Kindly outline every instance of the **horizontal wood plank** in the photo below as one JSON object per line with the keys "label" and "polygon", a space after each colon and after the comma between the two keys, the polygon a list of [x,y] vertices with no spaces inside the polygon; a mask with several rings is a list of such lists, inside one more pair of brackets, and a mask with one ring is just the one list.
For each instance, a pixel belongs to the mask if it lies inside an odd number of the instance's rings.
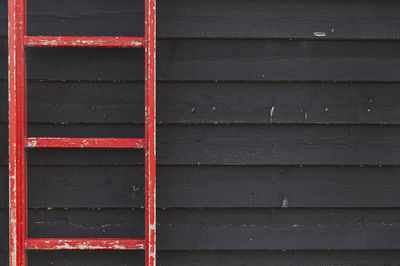
{"label": "horizontal wood plank", "polygon": [[[303,208],[312,207],[316,208],[327,207],[400,207],[400,197],[398,192],[400,188],[400,182],[397,178],[400,174],[400,168],[394,167],[298,167],[248,166],[244,167],[230,166],[200,166],[158,166],[157,171],[157,207],[162,208],[199,208],[278,207]],[[144,166],[75,167],[68,166],[37,167],[33,166],[28,168],[28,200],[30,208],[144,208]],[[4,165],[0,170],[0,207],[5,209],[8,205],[8,175],[7,170]]]}
{"label": "horizontal wood plank", "polygon": [[[307,124],[312,123],[349,123],[400,124],[400,87],[398,83],[276,83],[265,82],[259,83],[247,82],[243,83],[225,82],[216,83],[200,82],[172,82],[164,83],[160,82],[157,87],[157,122],[162,123],[260,123],[268,124],[293,123]],[[28,121],[38,123],[54,122],[73,123],[144,123],[144,84],[140,82],[127,83],[123,82],[43,82],[28,82]],[[2,80],[0,84],[0,122],[7,122],[7,94],[6,81]]]}
{"label": "horizontal wood plank", "polygon": [[398,83],[271,83],[267,82],[255,83],[246,82],[242,83],[227,82],[215,83],[162,83],[158,85],[158,110],[157,117],[159,122],[208,123],[338,123],[400,123],[400,88]]}
{"label": "horizontal wood plank", "polygon": [[[245,209],[170,209],[158,211],[158,250],[284,250],[293,249],[297,250],[334,249],[346,250],[363,249],[387,249],[396,250],[400,248],[400,241],[398,237],[400,230],[400,220],[399,209],[350,209],[280,209],[249,208]],[[82,209],[56,209],[50,210],[35,209],[29,211],[29,237],[136,237],[143,233],[143,210],[117,209],[88,210]],[[5,223],[8,210],[1,209],[1,228],[5,228],[4,233],[7,234],[7,227]],[[7,239],[2,237],[0,249],[4,250],[7,246]]]}
{"label": "horizontal wood plank", "polygon": [[[400,253],[397,251],[342,251],[335,250],[327,251],[220,251],[206,251],[159,251],[157,259],[162,265],[171,266],[201,266],[205,265],[214,266],[222,265],[227,266],[259,265],[274,266],[293,266],[293,262],[303,265],[317,266],[328,264],[333,266],[352,265],[394,265],[400,260]],[[52,265],[89,266],[95,265],[102,266],[107,266],[111,265],[120,266],[135,265],[140,266],[144,266],[144,254],[136,251],[87,251],[83,252],[71,251],[60,251],[56,252],[42,251],[28,252],[30,266],[39,266],[51,264]],[[0,263],[8,264],[8,253],[0,250]]]}
{"label": "horizontal wood plank", "polygon": [[[303,265],[317,266],[326,264],[334,266],[351,265],[395,265],[400,258],[399,251],[340,251],[332,250],[330,251],[158,251],[157,258],[161,265],[172,266],[217,266],[221,265],[228,266],[258,265],[275,266],[293,266],[293,262]],[[73,251],[63,251],[55,252],[37,251],[28,253],[30,265],[39,266],[51,264],[52,265],[87,266],[97,265],[100,266],[107,266],[111,265],[120,266],[134,265],[139,266],[144,266],[144,254],[140,252],[124,251],[106,251],[108,252],[94,251],[79,252]],[[8,261],[7,253],[0,251],[0,263]]]}
{"label": "horizontal wood plank", "polygon": [[305,265],[315,266],[320,265],[342,266],[345,265],[353,266],[360,265],[373,265],[396,264],[399,259],[400,255],[398,251],[340,251],[336,250],[326,251],[306,251],[301,251],[185,251],[160,251],[158,260],[162,265],[187,266],[217,266],[221,265],[228,266],[258,265],[273,266],[282,266]]}
{"label": "horizontal wood plank", "polygon": [[[158,37],[165,38],[199,37],[206,38],[337,38],[382,38],[391,39],[400,37],[398,29],[400,25],[398,14],[400,7],[399,1],[387,0],[377,2],[372,0],[362,1],[352,0],[338,3],[327,0],[320,1],[314,0],[304,0],[300,2],[295,0],[273,1],[251,0],[195,1],[169,0],[158,3]],[[99,35],[140,36],[143,32],[144,10],[143,1],[116,0],[111,2],[106,0],[97,1],[81,0],[77,5],[71,5],[69,1],[34,0],[28,2],[28,29],[30,34],[43,35]],[[0,35],[5,36],[7,31],[6,14],[6,0],[0,0]]]}
{"label": "horizontal wood plank", "polygon": [[338,3],[327,0],[320,1],[316,0],[305,0],[301,1],[291,0],[276,0],[272,1],[254,0],[250,1],[242,0],[231,1],[227,0],[221,1],[208,0],[204,1],[188,1],[174,0],[159,3],[159,24],[161,37],[177,37],[230,38],[234,37],[245,38],[365,38],[400,38],[399,31],[400,21],[397,15],[400,5],[395,1],[347,1]]}
{"label": "horizontal wood plank", "polygon": [[[176,80],[213,81],[217,80],[234,81],[244,80],[249,81],[361,81],[399,81],[399,76],[396,70],[400,67],[400,53],[397,42],[379,41],[323,41],[301,40],[294,41],[280,40],[194,40],[163,40],[158,42],[158,80]],[[139,49],[77,48],[27,48],[28,78],[42,80],[144,80],[144,69],[143,65],[144,53]],[[0,78],[5,79],[7,75],[6,48],[6,39],[1,39],[0,44],[0,58],[5,58],[0,65]]]}
{"label": "horizontal wood plank", "polygon": [[[159,165],[312,165],[399,165],[400,151],[400,126],[395,125],[249,125],[159,125],[157,131],[158,135],[157,156]],[[131,165],[143,163],[143,152],[138,150],[90,149],[83,151],[71,149],[35,149],[29,151],[28,163],[35,165],[56,165],[60,164],[71,165]],[[66,125],[33,124],[27,128],[29,136],[56,137],[142,137],[143,131],[143,125],[84,125],[80,124]],[[0,142],[0,164],[8,163],[7,152],[7,140]],[[3,124],[0,127],[0,134],[7,136],[7,125]]]}
{"label": "horizontal wood plank", "polygon": [[130,266],[132,265],[145,266],[144,262],[145,256],[144,251],[107,251],[105,252],[99,251],[33,251],[28,251],[29,265],[39,266],[44,265],[55,265],[88,266],[94,265],[99,266],[107,266],[111,265],[120,266]]}
{"label": "horizontal wood plank", "polygon": [[30,209],[28,221],[28,238],[118,238],[144,238],[145,229],[144,221],[145,223],[144,209],[93,209]]}

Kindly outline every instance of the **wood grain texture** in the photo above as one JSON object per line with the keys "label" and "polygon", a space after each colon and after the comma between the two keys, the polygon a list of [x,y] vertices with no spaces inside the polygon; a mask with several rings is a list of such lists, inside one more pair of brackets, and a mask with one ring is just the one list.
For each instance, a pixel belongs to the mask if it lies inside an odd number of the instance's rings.
{"label": "wood grain texture", "polygon": [[164,265],[185,266],[217,266],[221,265],[228,266],[237,266],[250,265],[279,266],[308,265],[313,266],[320,265],[345,266],[368,265],[395,265],[399,259],[399,255],[398,251],[330,251],[208,251],[190,252],[160,251],[159,261]]}
{"label": "wood grain texture", "polygon": [[[162,265],[186,266],[221,265],[397,265],[400,254],[399,176],[400,140],[399,84],[400,52],[398,41],[400,37],[400,2],[393,0],[336,1],[326,0],[283,1],[241,0],[169,0],[158,2],[158,164],[158,222],[159,260]],[[29,136],[104,137],[143,137],[143,49],[49,49],[33,48],[27,50],[29,78],[34,81],[28,82]],[[33,237],[139,237],[143,235],[143,150],[29,150],[29,232]],[[72,4],[68,1],[28,0],[29,34],[143,36],[143,2],[139,0],[83,0]],[[8,235],[7,184],[7,78],[6,1],[0,0],[0,236]],[[30,265],[143,265],[143,253],[61,252],[30,252]],[[7,262],[7,237],[0,237],[0,266]]]}
{"label": "wood grain texture", "polygon": [[[328,41],[300,40],[294,41],[278,40],[161,40],[158,44],[158,80],[203,81],[228,80],[237,81],[376,81],[399,81],[399,76],[396,70],[400,67],[400,50],[396,42],[380,41]],[[143,80],[143,53],[142,49],[76,48],[27,48],[28,78],[42,80],[50,79],[55,80]],[[5,58],[0,65],[0,78],[5,79],[7,74],[6,53],[6,42],[4,38],[0,43],[0,57]]]}
{"label": "wood grain texture", "polygon": [[211,38],[215,37],[230,38],[234,37],[247,38],[320,38],[318,32],[325,33],[321,38],[398,38],[400,21],[397,15],[400,5],[395,1],[348,1],[333,2],[328,0],[321,1],[311,0],[300,1],[290,0],[278,1],[280,0],[268,1],[259,0],[253,1],[240,0],[230,1],[215,1],[211,0],[201,1],[190,1],[175,0],[160,2],[160,9],[161,37],[201,37]]}
{"label": "wood grain texture", "polygon": [[89,266],[93,265],[100,266],[108,266],[112,265],[119,266],[145,266],[145,261],[144,263],[145,256],[144,252],[140,251],[109,251],[105,252],[93,251],[73,252],[69,251],[65,252],[65,251],[48,252],[44,251],[28,251],[29,265],[39,266],[44,265],[53,265],[84,266]]}
{"label": "wood grain texture", "polygon": [[[348,41],[318,41],[244,40],[165,40],[158,43],[158,80],[251,80],[255,81],[272,80],[313,80],[317,81],[326,80],[349,81],[399,81],[397,70],[400,66],[400,51],[396,42],[372,41],[368,42]],[[101,48],[95,49],[73,48],[33,48],[28,50],[28,77],[32,79],[79,80],[143,80],[143,52],[139,49],[113,49]]]}
{"label": "wood grain texture", "polygon": [[305,124],[312,123],[398,123],[400,119],[400,91],[398,83],[274,83],[266,82],[254,83],[248,82],[238,83],[232,82],[210,83],[185,83],[162,83],[158,85],[158,118],[160,122],[201,123],[297,123]]}
{"label": "wood grain texture", "polygon": [[[353,124],[400,124],[400,88],[398,83],[300,83],[242,82],[238,83],[230,82],[211,83],[207,82],[170,82],[166,83],[160,82],[157,87],[157,118],[159,123],[211,123],[248,124],[252,123],[275,124],[299,123],[304,124],[319,123],[340,124],[344,123]],[[28,82],[28,121],[38,123],[56,122],[71,123],[143,123],[144,111],[143,82],[48,82]],[[6,83],[3,79],[0,83],[0,106],[0,122],[7,122],[7,94]]]}
{"label": "wood grain texture", "polygon": [[[199,37],[204,38],[354,38],[379,38],[392,39],[400,37],[399,32],[400,21],[397,14],[400,9],[399,1],[387,0],[377,2],[372,0],[362,1],[357,0],[334,2],[327,0],[320,1],[314,0],[304,0],[300,2],[295,0],[273,1],[251,0],[218,1],[208,0],[201,1],[187,0],[169,0],[158,3],[158,37],[165,38]],[[102,35],[143,36],[143,1],[138,0],[130,1],[126,0],[106,1],[82,0],[72,5],[69,1],[34,0],[28,2],[28,30],[31,35]],[[6,36],[6,0],[0,0],[0,21],[0,35]]]}
{"label": "wood grain texture", "polygon": [[[158,130],[158,165],[308,165],[398,165],[400,156],[400,127],[395,125],[304,125],[159,125]],[[35,165],[130,165],[143,163],[142,151],[136,150],[114,150],[92,149],[79,150],[63,149],[37,149],[29,151],[28,163]],[[41,125],[35,124],[28,127],[29,136],[80,137],[141,137],[143,130],[142,125],[84,125],[80,124],[70,125]],[[0,163],[7,164],[7,141],[3,140],[0,144]],[[0,134],[6,135],[7,126],[3,124],[0,128]]]}
{"label": "wood grain texture", "polygon": [[[161,265],[174,266],[217,266],[221,265],[228,266],[258,265],[269,266],[278,266],[309,265],[313,266],[328,265],[336,266],[383,265],[396,265],[400,257],[399,251],[306,251],[302,251],[159,251],[157,258]],[[49,265],[90,266],[94,265],[103,266],[115,265],[116,266],[144,266],[143,260],[144,255],[139,252],[131,251],[117,251],[113,252],[89,251],[85,252],[67,251],[50,252],[46,251],[31,252],[29,254],[29,264],[36,266]],[[7,264],[8,260],[7,252],[0,251],[0,263]]]}
{"label": "wood grain texture", "polygon": [[[311,207],[315,208],[328,207],[400,207],[400,201],[398,195],[400,184],[398,179],[400,169],[396,167],[335,167],[313,166],[304,167],[288,166],[277,167],[271,166],[239,166],[200,166],[158,166],[158,176],[157,207],[162,208],[212,208],[283,207],[298,208]],[[37,167],[33,166],[28,168],[28,200],[30,208],[140,208],[144,206],[144,173],[143,166],[95,166],[89,167],[67,166]],[[4,208],[8,207],[7,186],[7,167],[0,167],[0,207]]]}
{"label": "wood grain texture", "polygon": [[29,211],[28,226],[28,238],[49,238],[53,237],[64,238],[91,238],[95,237],[104,238],[144,238],[144,221],[145,223],[144,209],[94,209],[33,209]]}
{"label": "wood grain texture", "polygon": [[[260,265],[269,266],[318,265],[347,266],[370,265],[395,265],[399,259],[400,256],[398,251],[160,251],[157,258],[161,265],[174,266],[215,266],[222,265],[227,266]],[[29,252],[30,265],[38,266],[51,264],[52,265],[87,266],[92,265],[107,266],[111,265],[122,266],[132,265],[143,266],[143,255],[138,252],[92,252],[86,253],[69,251],[69,252],[59,251],[61,252]]]}
{"label": "wood grain texture", "polygon": [[[241,208],[237,209],[175,209],[159,210],[157,214],[158,220],[158,250],[310,250],[339,249],[343,250],[366,249],[384,249],[397,250],[400,246],[400,241],[397,236],[400,232],[400,217],[398,208],[374,209],[369,208],[359,209],[292,209]],[[66,210],[62,209],[32,209],[29,213],[29,236],[34,237],[61,237],[65,236],[74,237],[122,237],[139,236],[143,234],[143,210],[117,209],[70,209]],[[2,228],[6,228],[7,210],[2,209]],[[7,245],[7,240],[2,238],[0,245],[3,251]]]}

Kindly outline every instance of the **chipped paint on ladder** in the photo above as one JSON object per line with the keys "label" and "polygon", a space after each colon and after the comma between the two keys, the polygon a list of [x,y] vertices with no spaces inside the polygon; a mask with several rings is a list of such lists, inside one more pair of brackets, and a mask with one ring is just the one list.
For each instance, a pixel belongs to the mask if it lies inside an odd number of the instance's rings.
{"label": "chipped paint on ladder", "polygon": [[156,45],[156,0],[146,0],[145,5],[145,75],[145,105],[146,145],[146,159],[145,166],[146,192],[145,213],[146,221],[145,225],[146,237],[146,252],[145,265],[156,266],[156,128]]}
{"label": "chipped paint on ladder", "polygon": [[145,140],[142,138],[45,138],[33,137],[25,138],[25,146],[28,148],[109,148],[140,149],[145,148]]}
{"label": "chipped paint on ladder", "polygon": [[20,196],[26,192],[25,167],[25,156],[23,139],[26,133],[26,109],[24,96],[25,92],[25,52],[23,46],[23,38],[25,34],[25,2],[22,0],[8,0],[8,52],[9,56],[8,61],[9,66],[8,71],[8,75],[9,89],[8,93],[9,107],[9,258],[10,265],[26,265],[26,256],[23,244],[26,233],[26,199]]}
{"label": "chipped paint on ladder", "polygon": [[84,36],[24,36],[24,45],[31,47],[95,47],[134,48],[144,47],[144,42],[145,42],[143,37],[106,37]]}
{"label": "chipped paint on ladder", "polygon": [[31,250],[131,250],[144,249],[145,245],[145,241],[142,239],[27,239],[25,244],[25,248]]}

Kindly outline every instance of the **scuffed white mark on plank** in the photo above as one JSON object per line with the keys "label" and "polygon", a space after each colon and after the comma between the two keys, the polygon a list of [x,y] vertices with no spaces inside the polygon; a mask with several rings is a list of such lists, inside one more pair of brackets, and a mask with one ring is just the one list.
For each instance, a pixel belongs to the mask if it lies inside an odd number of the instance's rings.
{"label": "scuffed white mark on plank", "polygon": [[326,35],[326,33],[324,32],[313,32],[313,35],[317,37],[325,37]]}
{"label": "scuffed white mark on plank", "polygon": [[282,201],[282,206],[281,204],[282,208],[288,208],[289,206],[289,202],[287,198],[284,198]]}
{"label": "scuffed white mark on plank", "polygon": [[270,118],[271,123],[273,120],[273,116],[275,108],[273,105],[270,110],[270,116],[269,114]]}

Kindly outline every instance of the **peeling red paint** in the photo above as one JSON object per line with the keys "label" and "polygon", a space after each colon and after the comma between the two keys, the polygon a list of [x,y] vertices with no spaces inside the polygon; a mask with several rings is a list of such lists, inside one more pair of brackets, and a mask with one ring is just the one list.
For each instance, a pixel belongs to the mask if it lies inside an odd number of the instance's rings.
{"label": "peeling red paint", "polygon": [[107,37],[85,36],[24,36],[24,45],[34,47],[104,47],[127,48],[144,47],[144,43],[145,39],[142,37]]}
{"label": "peeling red paint", "polygon": [[50,238],[42,239],[26,239],[25,244],[25,249],[34,250],[133,250],[144,249],[145,245],[144,239],[52,239]]}
{"label": "peeling red paint", "polygon": [[25,52],[23,46],[23,39],[26,30],[25,23],[25,0],[8,0],[8,26],[9,24],[8,33],[9,37],[8,39],[9,67],[8,71],[9,89],[9,189],[9,257],[10,265],[17,266],[26,265],[26,256],[23,244],[26,234],[26,193],[25,166],[24,137],[26,134],[26,128],[25,83]]}
{"label": "peeling red paint", "polygon": [[145,165],[146,181],[146,237],[146,252],[145,265],[156,266],[156,127],[156,57],[156,0],[145,0],[145,56],[145,62],[146,66],[145,71],[145,107],[146,145],[146,161]]}
{"label": "peeling red paint", "polygon": [[145,148],[145,139],[141,138],[45,138],[33,137],[25,138],[25,146],[28,148],[135,148]]}

